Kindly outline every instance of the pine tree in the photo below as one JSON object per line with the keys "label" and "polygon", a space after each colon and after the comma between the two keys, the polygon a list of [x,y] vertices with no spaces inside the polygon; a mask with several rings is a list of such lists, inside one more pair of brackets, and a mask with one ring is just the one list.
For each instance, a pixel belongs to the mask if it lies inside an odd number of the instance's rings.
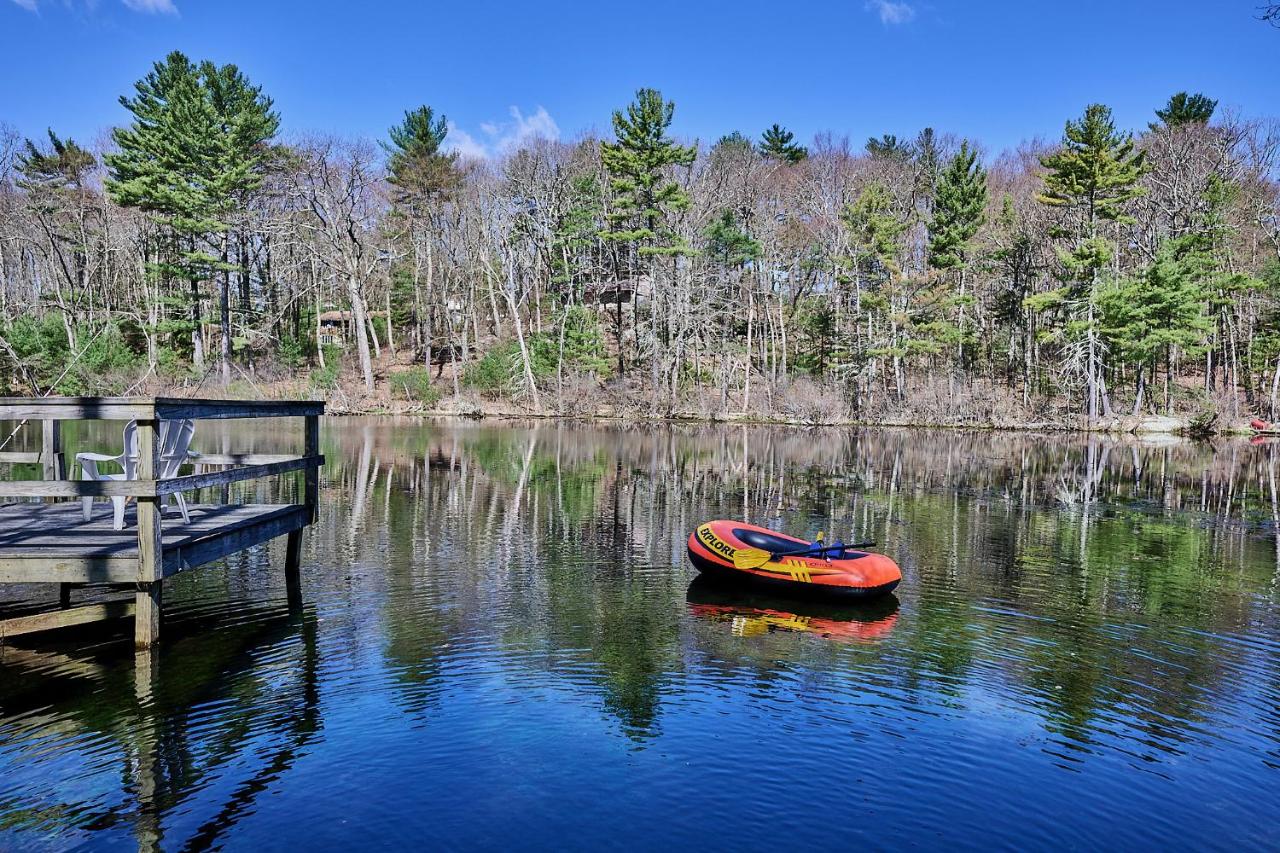
{"label": "pine tree", "polygon": [[1154,371],[1157,360],[1163,355],[1165,366],[1165,412],[1171,411],[1171,392],[1172,356],[1175,349],[1185,354],[1203,352],[1204,342],[1214,325],[1205,312],[1207,296],[1205,284],[1212,274],[1214,264],[1207,241],[1195,235],[1169,241],[1143,275],[1125,281],[1102,294],[1100,300],[1103,333],[1119,356],[1138,367],[1134,414],[1138,414],[1142,406],[1146,370]]}
{"label": "pine tree", "polygon": [[395,189],[396,204],[407,206],[419,205],[445,195],[455,187],[460,177],[457,168],[457,154],[444,152],[440,149],[448,135],[448,124],[445,116],[436,117],[431,106],[423,105],[405,112],[403,120],[388,131],[390,142],[381,144],[388,155],[388,181]]}
{"label": "pine tree", "polygon": [[70,353],[76,351],[80,301],[86,296],[84,285],[91,246],[99,238],[95,226],[101,222],[90,214],[94,207],[89,177],[96,164],[94,156],[70,139],[62,139],[48,129],[49,148],[43,151],[31,140],[25,140],[25,152],[17,154],[14,164],[18,175],[16,184],[25,191],[26,206],[42,229],[61,281],[67,286],[65,292],[56,279],[53,283],[53,296],[61,311]]}
{"label": "pine tree", "polygon": [[[1170,97],[1165,107],[1154,111],[1165,127],[1173,127],[1189,123],[1206,124],[1211,119],[1218,102],[1200,93],[1192,94],[1185,92],[1179,92]],[[1156,129],[1160,125],[1150,124],[1151,129]]]}
{"label": "pine tree", "polygon": [[[165,278],[177,277],[189,282],[193,353],[196,369],[204,370],[200,283],[232,268],[226,260],[227,219],[261,183],[261,174],[268,152],[265,144],[274,136],[280,123],[270,101],[233,64],[219,67],[208,61],[197,65],[176,50],[135,85],[135,97],[121,96],[120,103],[134,115],[131,125],[112,132],[120,151],[105,158],[110,171],[105,187],[115,202],[152,213],[168,233],[168,251],[152,271]],[[222,294],[223,376],[229,378],[227,359],[230,343],[228,308],[229,280],[224,276]]]}
{"label": "pine tree", "polygon": [[1072,241],[1069,249],[1058,252],[1069,291],[1060,296],[1078,307],[1083,302],[1083,326],[1075,324],[1086,340],[1087,415],[1091,425],[1097,421],[1099,400],[1109,416],[1110,404],[1104,385],[1096,319],[1096,303],[1100,272],[1113,255],[1114,247],[1100,233],[1101,222],[1131,222],[1125,213],[1126,204],[1143,192],[1137,181],[1145,171],[1144,153],[1135,151],[1132,135],[1116,131],[1109,107],[1099,104],[1088,105],[1080,121],[1067,121],[1062,148],[1040,160],[1048,171],[1038,201],[1066,212],[1069,219],[1059,234]]}
{"label": "pine tree", "polygon": [[899,139],[896,135],[884,134],[879,138],[871,137],[866,141],[865,149],[870,156],[889,159],[908,160],[912,153],[910,144]]}
{"label": "pine tree", "polygon": [[927,216],[931,212],[941,165],[935,131],[929,126],[921,131],[912,147],[916,169],[916,177],[914,189],[918,202]]}
{"label": "pine tree", "polygon": [[966,273],[969,265],[969,244],[985,221],[985,212],[988,196],[986,171],[977,160],[977,153],[965,141],[941,172],[937,185],[932,218],[928,226],[928,262],[931,267],[942,270],[956,269],[958,274],[959,333],[963,336],[965,332]]}
{"label": "pine tree", "polygon": [[736,130],[719,138],[712,149],[728,149],[746,151],[755,151],[755,145],[742,133]]}
{"label": "pine tree", "polygon": [[94,156],[71,139],[62,140],[51,128],[47,132],[51,148],[46,154],[30,139],[25,140],[25,153],[19,154],[15,164],[21,177],[17,182],[18,186],[30,192],[42,190],[78,190],[84,188],[86,175],[97,165]]}
{"label": "pine tree", "polygon": [[[667,319],[661,312],[656,281],[653,276],[658,255],[672,257],[688,252],[688,248],[671,227],[671,215],[687,208],[690,202],[687,192],[670,176],[673,166],[691,166],[696,158],[696,146],[681,146],[667,135],[674,114],[674,103],[664,100],[658,90],[643,88],[637,91],[635,101],[623,111],[614,111],[612,122],[617,141],[601,143],[601,158],[610,178],[614,210],[607,215],[608,226],[605,237],[631,249],[632,256],[623,262],[629,269],[644,268],[654,283],[654,331],[660,339]],[[652,360],[655,392],[658,386],[659,353],[655,345]],[[616,308],[616,327],[622,329],[620,300]],[[619,347],[619,374],[624,373],[625,361]]]}
{"label": "pine tree", "polygon": [[[871,356],[891,358],[898,398],[903,400],[905,393],[905,379],[902,369],[902,359],[908,352],[901,335],[900,310],[902,298],[898,291],[903,278],[900,258],[903,252],[903,238],[910,225],[894,207],[894,198],[888,187],[878,181],[873,181],[865,187],[854,202],[846,207],[841,217],[853,245],[848,264],[856,280],[858,309],[869,314],[876,312],[884,314],[890,329],[888,344],[865,351]],[[863,281],[869,286],[864,292]]]}
{"label": "pine tree", "polygon": [[617,141],[601,143],[601,158],[611,179],[615,210],[609,217],[611,228],[607,235],[611,239],[634,246],[639,255],[677,254],[686,251],[678,237],[668,229],[668,221],[671,213],[688,208],[689,197],[682,187],[670,177],[671,166],[690,166],[696,157],[696,147],[681,146],[666,135],[673,118],[674,103],[665,101],[656,89],[639,89],[634,102],[623,111],[615,111],[612,121]]}
{"label": "pine tree", "polygon": [[977,154],[966,141],[962,143],[960,150],[949,160],[939,176],[932,218],[928,227],[929,265],[937,269],[963,268],[967,262],[968,245],[985,221],[985,210],[987,199],[986,171],[977,160]]}
{"label": "pine tree", "polygon": [[762,133],[760,145],[760,151],[764,156],[779,162],[784,162],[793,165],[802,161],[807,158],[808,152],[807,148],[794,143],[794,134],[776,123]]}
{"label": "pine tree", "polygon": [[407,278],[407,286],[411,288],[414,309],[410,318],[416,335],[419,353],[428,369],[432,363],[437,328],[437,300],[435,292],[435,265],[434,238],[429,222],[434,211],[456,191],[462,180],[455,153],[442,152],[441,148],[448,135],[448,122],[444,114],[437,117],[432,107],[423,105],[405,112],[403,120],[388,130],[389,141],[381,144],[387,155],[388,182],[396,211],[405,217],[413,262]]}
{"label": "pine tree", "polygon": [[704,231],[707,242],[706,255],[727,270],[739,268],[760,258],[762,251],[761,244],[739,225],[738,219],[731,210],[723,210]]}

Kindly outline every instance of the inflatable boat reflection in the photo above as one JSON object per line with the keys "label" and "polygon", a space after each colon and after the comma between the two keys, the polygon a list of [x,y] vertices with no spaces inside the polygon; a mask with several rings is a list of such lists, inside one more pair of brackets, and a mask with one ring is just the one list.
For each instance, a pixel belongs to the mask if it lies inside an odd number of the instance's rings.
{"label": "inflatable boat reflection", "polygon": [[802,632],[833,641],[863,643],[883,638],[891,632],[898,617],[899,601],[891,593],[875,600],[855,605],[840,605],[778,598],[745,592],[739,587],[720,584],[705,576],[699,576],[689,586],[686,596],[691,614],[701,619],[730,624],[733,635],[747,637],[762,635],[772,631]]}

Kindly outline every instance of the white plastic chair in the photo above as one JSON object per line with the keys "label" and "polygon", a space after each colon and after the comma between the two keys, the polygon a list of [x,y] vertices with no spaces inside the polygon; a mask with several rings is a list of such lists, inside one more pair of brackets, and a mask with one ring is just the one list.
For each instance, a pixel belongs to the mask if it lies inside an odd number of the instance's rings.
{"label": "white plastic chair", "polygon": [[[123,450],[118,456],[85,452],[76,454],[76,460],[81,466],[83,480],[118,481],[137,479],[138,446],[136,421],[129,421],[123,431]],[[194,421],[189,419],[160,422],[158,480],[176,476],[184,463],[198,459],[200,455],[189,448],[195,429]],[[115,530],[123,530],[126,497],[114,495],[111,499],[114,511],[113,524]],[[181,493],[174,493],[173,497],[185,522],[191,522],[185,499]],[[93,497],[83,497],[82,502],[82,515],[86,523],[91,518]],[[105,461],[119,464],[123,470],[119,473],[101,472],[97,466]]]}

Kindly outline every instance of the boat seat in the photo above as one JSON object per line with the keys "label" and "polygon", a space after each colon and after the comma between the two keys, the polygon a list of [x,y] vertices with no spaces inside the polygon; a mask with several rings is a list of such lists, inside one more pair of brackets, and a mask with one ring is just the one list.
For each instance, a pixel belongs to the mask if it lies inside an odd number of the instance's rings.
{"label": "boat seat", "polygon": [[803,540],[771,535],[760,531],[744,528],[734,528],[732,532],[736,538],[752,547],[772,552],[785,551],[792,551],[800,547],[811,544]]}

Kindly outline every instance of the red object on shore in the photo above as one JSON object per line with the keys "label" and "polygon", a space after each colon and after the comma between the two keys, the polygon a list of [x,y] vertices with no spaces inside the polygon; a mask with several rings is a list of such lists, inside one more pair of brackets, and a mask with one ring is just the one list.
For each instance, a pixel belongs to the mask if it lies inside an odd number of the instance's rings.
{"label": "red object on shore", "polygon": [[1258,418],[1255,418],[1250,421],[1250,427],[1259,431],[1268,431],[1272,428],[1270,424]]}

